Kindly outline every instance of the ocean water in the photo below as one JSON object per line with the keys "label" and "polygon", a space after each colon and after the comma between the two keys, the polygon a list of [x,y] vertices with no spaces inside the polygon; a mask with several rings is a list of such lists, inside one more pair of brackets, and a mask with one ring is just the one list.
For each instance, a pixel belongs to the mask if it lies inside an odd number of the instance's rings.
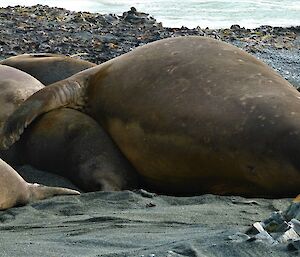
{"label": "ocean water", "polygon": [[185,26],[191,28],[199,26],[203,28],[207,27],[212,28],[225,28],[229,27],[233,24],[237,24],[249,28],[257,27],[261,25],[282,26],[300,26],[300,0],[213,0],[209,1],[201,0],[120,0],[117,1],[113,0],[40,0],[0,0],[0,7],[19,5],[24,5],[28,6],[38,4],[61,7],[75,11],[87,11],[92,12],[121,14],[132,6],[134,6],[140,11],[148,13],[155,18],[165,26],[172,27],[178,27]]}

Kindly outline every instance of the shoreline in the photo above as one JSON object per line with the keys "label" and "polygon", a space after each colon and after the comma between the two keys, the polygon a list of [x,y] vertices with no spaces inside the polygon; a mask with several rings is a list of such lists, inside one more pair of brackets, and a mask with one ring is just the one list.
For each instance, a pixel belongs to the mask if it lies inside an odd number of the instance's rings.
{"label": "shoreline", "polygon": [[136,11],[135,8],[124,13],[120,16],[112,14],[105,14],[69,11],[65,9],[50,7],[43,5],[37,5],[30,7],[23,7],[19,6],[0,8],[0,25],[2,29],[0,43],[0,59],[24,53],[35,53],[39,52],[58,53],[68,55],[77,55],[81,58],[99,64],[129,51],[136,47],[150,42],[169,37],[191,35],[212,37],[235,45],[258,57],[277,70],[280,74],[291,82],[296,88],[300,87],[300,26],[286,28],[282,27],[261,26],[254,29],[249,29],[234,25],[225,29],[217,29],[201,28],[201,23],[197,28],[189,29],[185,27],[177,28],[166,27],[146,13]]}
{"label": "shoreline", "polygon": [[95,0],[88,0],[81,3],[76,0],[59,1],[57,0],[47,0],[43,1],[37,0],[12,0],[6,1],[4,0],[4,4],[0,2],[0,7],[14,6],[18,5],[25,6],[31,6],[39,4],[47,5],[51,7],[58,7],[77,12],[85,12],[105,14],[114,13],[112,14],[121,15],[132,6],[136,7],[140,11],[146,11],[157,20],[163,23],[164,27],[180,28],[184,26],[191,29],[197,27],[200,23],[202,28],[208,27],[214,29],[228,28],[233,24],[238,24],[247,28],[255,28],[264,25],[270,25],[274,27],[288,27],[300,25],[300,18],[297,12],[300,0],[296,0],[292,2],[285,0],[280,3],[259,0],[253,1],[236,0],[233,4],[226,0],[212,1],[178,1],[174,0],[164,1],[159,0],[149,1],[133,1],[123,0],[119,1]]}

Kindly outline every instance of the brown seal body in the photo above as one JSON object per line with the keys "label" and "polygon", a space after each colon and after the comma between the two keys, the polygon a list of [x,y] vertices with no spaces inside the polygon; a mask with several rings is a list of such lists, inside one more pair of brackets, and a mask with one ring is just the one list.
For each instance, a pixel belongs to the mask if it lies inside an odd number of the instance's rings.
{"label": "brown seal body", "polygon": [[[0,133],[2,129],[4,121],[11,115],[16,108],[30,96],[34,93],[45,86],[41,82],[25,73],[13,68],[2,65],[0,65],[0,107],[1,105],[0,114]],[[20,156],[17,152],[17,147],[14,146],[7,151],[0,151],[0,157],[11,164],[21,164]]]}
{"label": "brown seal body", "polygon": [[[19,205],[23,205],[35,200],[43,199],[57,195],[79,194],[79,192],[71,189],[56,187],[49,187],[37,184],[31,184],[26,182],[14,169],[1,159],[0,160],[0,210],[7,209]],[[14,110],[19,105],[28,97],[44,86],[37,80],[25,73],[17,70],[13,68],[0,65],[0,104],[1,108],[0,115],[0,132],[2,128],[3,122]],[[17,159],[17,148],[9,149],[9,153],[0,153],[1,157],[5,157],[14,163]],[[22,91],[19,87],[23,87]]]}
{"label": "brown seal body", "polygon": [[226,43],[203,37],[182,37],[162,40],[143,46],[105,63],[77,74],[63,81],[58,82],[34,94],[8,119],[2,141],[2,146],[9,145],[23,130],[25,124],[44,112],[63,106],[79,106],[103,126],[133,165],[151,186],[157,190],[174,194],[193,194],[197,193],[236,194],[250,196],[263,196],[272,197],[297,195],[300,183],[300,162],[298,157],[300,153],[300,93],[272,69],[246,52]]}
{"label": "brown seal body", "polygon": [[[19,164],[23,162],[30,164],[40,169],[57,173],[68,178],[81,189],[87,191],[94,191],[98,190],[111,191],[126,189],[136,186],[136,173],[111,139],[101,127],[90,117],[78,111],[67,108],[62,108],[45,114],[38,120],[32,124],[26,132],[25,137],[16,144],[14,148],[7,151],[0,151],[0,156],[6,161],[10,163]],[[0,65],[0,102],[1,106],[0,117],[0,122],[2,122],[28,97],[38,90],[44,87],[39,81],[27,74],[14,68],[3,65]]]}
{"label": "brown seal body", "polygon": [[48,85],[58,81],[62,80],[88,68],[94,67],[96,64],[83,60],[71,57],[58,54],[42,53],[35,53],[33,54],[24,54],[8,58],[4,60],[0,61],[0,65],[1,64],[13,67],[23,71],[31,75],[36,78],[45,85]]}
{"label": "brown seal body", "polygon": [[96,121],[85,114],[73,109],[65,108],[51,111],[42,116],[29,127],[28,134],[26,129],[25,137],[20,141],[21,145],[21,151],[24,155],[25,160],[30,164],[42,170],[46,170],[54,172],[71,180],[76,186],[85,191],[115,191],[134,188],[137,186],[137,175],[135,171],[112,140]]}

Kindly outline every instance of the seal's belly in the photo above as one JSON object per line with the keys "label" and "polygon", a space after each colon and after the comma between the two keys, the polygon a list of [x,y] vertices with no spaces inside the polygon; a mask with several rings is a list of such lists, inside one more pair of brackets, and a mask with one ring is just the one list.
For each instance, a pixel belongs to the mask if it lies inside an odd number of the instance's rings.
{"label": "seal's belly", "polygon": [[[161,192],[176,194],[193,194],[197,193],[234,194],[253,196],[266,196],[275,194],[279,195],[294,191],[297,195],[297,186],[300,182],[299,175],[295,169],[283,160],[278,160],[267,155],[262,157],[256,153],[249,152],[246,147],[244,148],[232,150],[225,145],[217,148],[212,145],[200,145],[196,143],[194,139],[185,135],[171,134],[163,134],[144,131],[137,122],[125,123],[120,120],[115,118],[108,122],[108,130],[111,135],[124,154],[152,188]],[[289,178],[289,182],[285,184],[281,182]]]}

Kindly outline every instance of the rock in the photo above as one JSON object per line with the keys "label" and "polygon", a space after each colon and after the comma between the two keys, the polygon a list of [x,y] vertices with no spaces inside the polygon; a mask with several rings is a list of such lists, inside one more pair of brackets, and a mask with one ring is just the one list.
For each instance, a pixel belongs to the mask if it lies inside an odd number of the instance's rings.
{"label": "rock", "polygon": [[240,30],[241,29],[240,25],[236,24],[233,25],[229,28],[232,30]]}
{"label": "rock", "polygon": [[122,20],[135,24],[151,23],[152,24],[156,23],[156,20],[153,18],[149,16],[149,14],[141,12],[137,12],[136,8],[135,7],[131,7],[129,11],[123,13],[122,17],[121,18]]}
{"label": "rock", "polygon": [[[292,225],[289,223],[285,221],[283,223],[279,224],[275,227],[275,226],[272,228],[268,227],[264,228],[269,232],[283,233],[287,231],[291,228],[292,228]],[[272,230],[273,228],[273,232]]]}
{"label": "rock", "polygon": [[277,238],[275,239],[280,243],[286,243],[292,240],[299,240],[300,238],[299,236],[293,228],[291,228],[285,232],[280,236]]}
{"label": "rock", "polygon": [[300,219],[300,202],[292,202],[292,203],[285,212],[284,215],[286,220],[290,221],[291,220],[294,218],[296,219]]}
{"label": "rock", "polygon": [[261,223],[259,222],[257,222],[253,224],[253,226],[257,231],[257,233],[260,233],[265,231]]}
{"label": "rock", "polygon": [[298,250],[296,251],[300,250],[300,240],[296,240],[292,241],[288,244],[287,249],[290,251],[294,251]]}
{"label": "rock", "polygon": [[294,217],[299,217],[299,200],[297,197],[293,202],[288,208],[285,212],[273,212],[269,218],[261,222],[255,222],[250,229],[246,232],[248,235],[252,235],[248,241],[258,240],[262,240],[272,245],[279,243],[284,244],[291,243],[289,245],[289,249],[295,249],[300,246],[300,221]]}
{"label": "rock", "polygon": [[[271,214],[270,218],[267,219],[262,222],[263,224],[264,229],[268,231],[269,232],[283,232],[287,230],[288,228],[288,225],[286,221],[285,222],[285,217],[283,216],[281,212],[275,212]],[[286,230],[283,229],[287,228]]]}
{"label": "rock", "polygon": [[246,234],[251,235],[257,235],[257,234],[262,232],[265,231],[265,230],[262,223],[260,222],[255,222],[248,230],[247,228]]}
{"label": "rock", "polygon": [[275,245],[278,244],[278,241],[274,240],[272,236],[267,232],[264,229],[263,231],[254,236],[253,238],[247,240],[249,241],[253,241],[257,240],[265,242],[271,245]]}

